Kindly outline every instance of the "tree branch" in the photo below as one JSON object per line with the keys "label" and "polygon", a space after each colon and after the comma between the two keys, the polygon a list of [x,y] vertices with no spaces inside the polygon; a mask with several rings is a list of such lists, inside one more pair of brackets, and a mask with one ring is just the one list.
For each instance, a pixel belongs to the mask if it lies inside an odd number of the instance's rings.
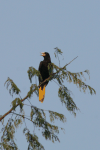
{"label": "tree branch", "polygon": [[[13,108],[12,108],[0,118],[0,121],[4,118],[10,113],[12,112]],[[51,78],[51,75],[50,77],[46,79],[39,85],[38,86],[38,87],[42,86],[40,85],[44,83]],[[63,68],[70,64],[73,60],[75,60],[78,56],[75,58],[63,67],[62,69],[65,69]],[[28,94],[25,98],[21,99],[21,103],[22,102],[28,98]],[[58,70],[57,72],[53,73],[52,76],[59,72]],[[32,91],[33,93],[36,89],[36,88]],[[14,107],[16,108],[19,104],[18,104]]]}

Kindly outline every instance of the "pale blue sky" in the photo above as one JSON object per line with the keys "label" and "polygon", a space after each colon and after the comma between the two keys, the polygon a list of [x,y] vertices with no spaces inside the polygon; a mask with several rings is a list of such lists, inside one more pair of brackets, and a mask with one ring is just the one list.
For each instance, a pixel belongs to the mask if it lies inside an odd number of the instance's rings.
{"label": "pale blue sky", "polygon": [[[61,66],[63,66],[77,56],[79,57],[67,67],[68,70],[74,72],[85,71],[83,70],[89,69],[90,73],[90,81],[86,74],[86,84],[91,86],[97,91],[96,95],[91,96],[88,92],[84,93],[79,91],[79,90],[75,85],[65,82],[65,85],[71,90],[73,94],[72,96],[78,108],[80,108],[81,112],[77,112],[76,118],[66,110],[65,106],[61,104],[61,103],[58,97],[58,86],[54,81],[50,82],[46,88],[46,92],[45,99],[43,104],[39,103],[38,98],[34,93],[31,99],[32,104],[38,107],[43,109],[56,111],[65,115],[68,121],[64,124],[59,121],[55,121],[55,125],[65,128],[65,135],[61,130],[59,135],[60,143],[58,142],[53,143],[47,140],[47,141],[42,137],[40,132],[35,127],[35,133],[39,136],[39,140],[44,146],[46,150],[90,150],[100,150],[100,85],[100,72],[99,68],[100,62],[100,1],[98,0],[57,0],[52,0],[48,1],[44,0],[39,1],[33,0],[28,1],[24,0],[10,1],[12,0],[5,1],[1,0],[0,3],[0,71],[1,69],[0,78],[0,116],[7,112],[10,108],[11,102],[16,96],[12,98],[9,93],[4,86],[4,83],[9,76],[17,85],[21,90],[21,97],[24,98],[29,90],[31,84],[30,83],[28,77],[27,71],[30,66],[34,66],[38,70],[39,62],[44,59],[40,56],[40,53],[45,51],[50,53],[51,59],[53,63],[59,65],[59,61],[55,59],[54,54],[54,48],[56,47],[60,48],[63,52],[63,57],[60,57],[61,62]],[[15,143],[16,142],[20,150],[27,150],[27,142],[24,137],[22,130],[24,126],[17,130]],[[26,107],[25,115],[29,115],[31,109]],[[29,125],[31,131],[33,131],[34,127],[29,121],[26,125]],[[4,122],[12,115],[10,115],[5,118]],[[47,117],[48,122],[50,117]],[[26,100],[24,103],[28,103]],[[33,79],[33,84],[35,81]]]}

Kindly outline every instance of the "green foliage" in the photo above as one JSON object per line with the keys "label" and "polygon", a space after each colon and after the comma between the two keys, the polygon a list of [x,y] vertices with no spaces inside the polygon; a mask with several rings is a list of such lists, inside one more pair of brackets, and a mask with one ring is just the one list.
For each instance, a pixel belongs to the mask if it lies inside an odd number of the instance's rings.
{"label": "green foliage", "polygon": [[49,111],[49,115],[51,123],[52,122],[54,122],[54,118],[55,119],[59,120],[58,119],[64,123],[65,121],[66,123],[66,117],[62,114],[56,113],[58,112]]}
{"label": "green foliage", "polygon": [[14,98],[16,99],[12,101],[12,109],[15,110],[17,104],[18,106],[19,104],[21,111],[23,107],[23,105],[22,101],[18,98]]}
{"label": "green foliage", "polygon": [[40,109],[34,106],[31,106],[31,111],[30,116],[32,121],[34,115],[35,119],[36,117],[39,118],[43,118],[43,116],[46,120],[46,116],[43,109]]}
{"label": "green foliage", "polygon": [[55,51],[54,54],[57,59],[58,57],[59,65],[60,67],[60,62],[58,54],[62,55],[63,52],[61,50],[61,48],[60,50],[57,46],[55,49],[54,47]]}
{"label": "green foliage", "polygon": [[72,98],[71,98],[69,90],[68,91],[67,87],[64,86],[60,86],[58,93],[58,97],[59,96],[62,103],[64,103],[68,111],[70,111],[75,115],[76,115],[75,110],[77,110],[78,109]]}
{"label": "green foliage", "polygon": [[38,137],[34,134],[33,136],[27,128],[24,128],[23,133],[25,134],[28,144],[29,142],[28,149],[29,150],[34,150],[32,149],[37,150],[44,150],[44,149],[43,145],[38,142]]}
{"label": "green foliage", "polygon": [[22,118],[23,116],[24,119],[24,115],[21,117],[19,119],[18,117],[20,116],[16,116],[14,121],[14,125],[16,128],[16,129],[20,126],[18,125],[22,125],[23,121],[22,122]]}
{"label": "green foliage", "polygon": [[33,67],[29,67],[29,70],[27,71],[30,82],[32,83],[32,77],[37,76],[41,78],[42,81],[42,77],[40,73],[40,72]]}
{"label": "green foliage", "polygon": [[[13,93],[18,94],[19,94],[20,90],[17,86],[13,81],[14,80],[11,80],[8,76],[8,78],[5,83],[6,85],[7,83],[7,90],[9,86],[11,83],[11,89],[10,87],[9,92],[13,97]],[[12,95],[11,93],[12,91]]]}
{"label": "green foliage", "polygon": [[[31,119],[36,126],[36,127],[43,128],[42,134],[45,138],[46,139],[52,140],[54,143],[54,139],[55,141],[58,140],[59,142],[59,138],[53,133],[59,133],[58,127],[53,125],[52,125],[46,121],[46,116],[43,109],[42,109],[35,107],[32,106],[31,108],[31,112],[30,115]],[[51,122],[55,120],[53,119],[61,119],[59,120],[65,122],[66,120],[65,116],[62,114],[56,113],[58,112],[48,111],[50,115],[50,118]]]}
{"label": "green foliage", "polygon": [[63,52],[61,50],[61,48],[60,50],[58,47],[54,48],[55,50],[54,54],[56,58],[57,56],[58,58],[58,54],[62,55]]}
{"label": "green foliage", "polygon": [[[60,85],[62,85],[63,82],[64,84],[64,80],[65,78],[68,82],[72,82],[78,86],[76,87],[80,87],[78,88],[83,90],[84,93],[86,90],[87,89],[89,89],[91,95],[94,94],[96,94],[96,92],[93,88],[88,85],[86,85],[82,80],[82,76],[84,79],[85,80],[86,80],[84,76],[84,73],[88,73],[86,74],[90,75],[88,70],[82,71],[84,72],[73,73],[69,71],[67,71],[66,67],[60,68],[54,64],[53,63],[53,67],[56,71],[56,74],[54,74],[52,80],[53,78],[57,80]],[[89,77],[90,79],[90,76]]]}
{"label": "green foliage", "polygon": [[2,149],[3,148],[5,150],[18,150],[17,146],[14,141],[15,128],[14,127],[12,123],[13,121],[13,119],[9,119],[8,122],[4,128],[2,128],[3,134],[1,138],[1,142],[3,143],[0,143]]}
{"label": "green foliage", "polygon": [[[86,85],[83,81],[82,83],[82,78],[80,77],[84,77],[84,76],[83,72],[76,73],[72,73],[68,71],[67,70],[66,79],[68,82],[72,82],[73,80],[73,83],[77,85],[78,88],[79,86],[80,91],[82,88],[83,92],[85,92],[87,88],[89,90],[91,95],[94,94],[96,94],[96,92],[93,88],[88,85]],[[86,72],[88,75],[89,73],[89,71],[87,70],[83,71]]]}
{"label": "green foliage", "polygon": [[[39,93],[38,88],[40,87],[35,84],[32,84],[29,91],[24,99],[16,98],[12,101],[12,108],[10,112],[9,110],[6,114],[13,113],[11,114],[16,115],[14,119],[9,119],[6,125],[2,129],[3,134],[1,138],[1,142],[0,145],[2,149],[7,150],[16,150],[18,149],[16,144],[14,141],[15,132],[15,128],[17,129],[26,119],[32,122],[34,126],[34,128],[36,127],[40,129],[42,129],[42,135],[46,140],[48,139],[52,141],[52,142],[57,141],[61,142],[60,141],[58,137],[59,132],[59,128],[63,131],[63,128],[53,125],[46,121],[46,115],[45,111],[49,112],[50,122],[54,123],[55,119],[62,121],[63,123],[66,122],[66,117],[62,114],[49,110],[40,109],[40,108],[34,106],[30,103],[31,104],[30,109],[31,107],[30,116],[26,117],[24,113],[24,109],[23,106],[26,105],[22,102],[27,98],[31,98],[33,93],[35,93],[38,97]],[[66,109],[75,115],[76,115],[76,112],[78,109],[76,105],[71,96],[71,94],[65,84],[65,81],[72,82],[81,90],[84,92],[88,89],[91,95],[96,93],[96,92],[93,88],[88,85],[87,85],[82,81],[83,77],[85,81],[84,73],[86,73],[90,75],[88,70],[82,71],[84,72],[73,73],[67,70],[66,66],[70,64],[73,60],[72,61],[61,68],[59,64],[59,67],[53,63],[49,64],[48,66],[50,77],[46,80],[52,80],[56,79],[59,86],[58,92],[58,96],[60,99],[61,103],[65,105]],[[25,123],[25,127],[23,131],[25,134],[28,144],[29,142],[28,149],[30,150],[34,149],[35,150],[44,150],[44,149],[43,145],[39,142],[39,140],[37,136],[36,137],[35,130],[33,134],[31,133],[30,132]],[[7,90],[10,84],[11,85],[11,89],[10,87],[9,92],[13,97],[13,93],[18,94],[19,94],[20,90],[13,81],[9,77],[5,83],[6,85],[7,83]],[[32,67],[29,67],[28,74],[28,76],[31,83],[34,76],[42,79],[42,78],[39,71]],[[56,47],[55,50],[55,57],[58,57],[58,61],[59,59],[58,54],[62,55],[62,51]],[[20,114],[15,113],[16,107],[20,105]],[[4,113],[4,118],[6,116]],[[60,60],[59,63],[60,65]],[[43,83],[42,81],[41,84]]]}
{"label": "green foliage", "polygon": [[27,95],[30,99],[34,91],[36,95],[39,96],[38,86],[36,84],[32,84],[30,88],[30,90]]}
{"label": "green foliage", "polygon": [[56,126],[52,125],[43,118],[36,117],[34,121],[34,123],[35,123],[37,127],[41,127],[42,129],[42,134],[45,138],[46,139],[52,140],[55,141],[53,140],[57,141],[58,140],[59,142],[59,139],[57,135],[55,135],[55,133],[59,133],[58,126]]}

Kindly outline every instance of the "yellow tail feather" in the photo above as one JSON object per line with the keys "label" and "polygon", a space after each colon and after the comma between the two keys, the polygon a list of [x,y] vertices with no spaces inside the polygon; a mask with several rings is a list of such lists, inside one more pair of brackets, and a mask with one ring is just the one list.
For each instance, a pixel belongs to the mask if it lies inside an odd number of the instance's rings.
{"label": "yellow tail feather", "polygon": [[40,100],[42,104],[43,103],[45,95],[45,85],[43,88],[43,91],[40,86],[39,91],[39,102]]}

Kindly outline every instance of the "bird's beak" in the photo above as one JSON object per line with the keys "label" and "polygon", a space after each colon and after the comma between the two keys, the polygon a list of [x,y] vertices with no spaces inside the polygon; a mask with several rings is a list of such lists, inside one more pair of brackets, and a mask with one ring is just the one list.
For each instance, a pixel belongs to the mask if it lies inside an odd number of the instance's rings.
{"label": "bird's beak", "polygon": [[41,56],[45,56],[46,55],[45,52],[41,52]]}

